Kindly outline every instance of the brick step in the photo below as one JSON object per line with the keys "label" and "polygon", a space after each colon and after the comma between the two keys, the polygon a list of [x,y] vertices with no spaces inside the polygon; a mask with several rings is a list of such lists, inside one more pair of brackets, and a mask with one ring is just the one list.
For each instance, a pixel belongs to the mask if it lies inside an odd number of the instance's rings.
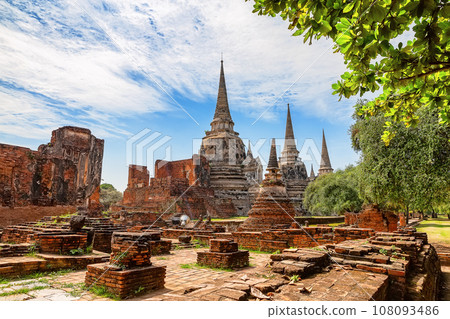
{"label": "brick step", "polygon": [[283,260],[279,262],[274,262],[272,266],[272,271],[276,273],[284,274],[289,276],[296,275],[303,276],[310,275],[321,270],[316,267],[314,263],[310,263],[306,262],[289,260]]}

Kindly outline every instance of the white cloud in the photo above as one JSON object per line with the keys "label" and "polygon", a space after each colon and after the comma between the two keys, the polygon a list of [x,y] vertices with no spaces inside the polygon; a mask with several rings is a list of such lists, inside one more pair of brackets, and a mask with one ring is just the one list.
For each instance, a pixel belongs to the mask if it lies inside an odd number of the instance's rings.
{"label": "white cloud", "polygon": [[[27,9],[22,11],[6,3],[0,3],[0,30],[0,79],[25,90],[4,89],[0,97],[0,111],[11,114],[0,118],[0,131],[10,130],[15,121],[28,123],[24,132],[41,132],[43,127],[60,126],[68,116],[95,127],[104,134],[125,134],[126,130],[104,124],[106,118],[111,122],[120,117],[148,112],[165,112],[178,108],[159,86],[169,93],[199,101],[214,97],[217,93],[220,52],[224,53],[225,69],[231,107],[256,119],[265,109],[264,120],[276,117],[275,108],[270,108],[278,98],[277,106],[288,103],[315,116],[329,118],[345,118],[349,113],[349,103],[337,104],[337,98],[331,95],[331,85],[345,69],[342,57],[332,53],[330,41],[322,40],[312,46],[304,45],[301,37],[291,37],[286,22],[274,18],[258,16],[252,13],[252,3],[241,0],[217,1],[159,1],[85,0],[72,2],[45,2],[36,7],[29,3],[23,3]],[[64,106],[58,109],[45,105],[41,97],[26,92],[36,92],[54,100],[63,102]],[[297,80],[283,99],[278,97]],[[12,112],[19,107],[26,111]],[[129,78],[132,72],[136,79]]]}

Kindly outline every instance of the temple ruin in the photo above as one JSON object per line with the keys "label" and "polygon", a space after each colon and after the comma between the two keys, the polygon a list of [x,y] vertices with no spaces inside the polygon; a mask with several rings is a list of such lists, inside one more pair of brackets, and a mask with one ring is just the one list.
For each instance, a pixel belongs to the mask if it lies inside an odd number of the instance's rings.
{"label": "temple ruin", "polygon": [[42,207],[55,206],[68,206],[67,210],[74,211],[78,206],[86,207],[91,214],[97,214],[101,208],[99,200],[99,189],[101,178],[104,141],[93,136],[89,129],[67,126],[53,131],[51,141],[47,144],[40,145],[37,151],[22,147],[4,144],[0,144],[0,206],[16,209],[19,215],[21,208],[32,206]]}
{"label": "temple ruin", "polygon": [[[174,161],[163,161],[159,160],[155,162],[155,178],[150,177],[146,166],[134,165],[129,165],[129,180],[124,195],[123,201],[113,206],[113,210],[164,212],[169,215],[184,213],[195,219],[202,215],[216,217],[246,216],[256,199],[262,182],[263,168],[259,157],[254,157],[249,143],[247,153],[242,140],[234,129],[234,123],[231,116],[228,102],[223,63],[221,60],[218,96],[213,119],[210,124],[211,128],[202,139],[199,155],[194,154],[192,158]],[[277,164],[281,174],[281,181],[298,216],[306,212],[303,206],[304,193],[308,183],[315,179],[312,167],[310,176],[308,176],[305,165],[299,156],[294,135],[289,103],[287,110],[284,146]],[[321,164],[318,175],[332,171],[324,134],[323,136]],[[178,201],[169,208],[171,202],[179,197]]]}

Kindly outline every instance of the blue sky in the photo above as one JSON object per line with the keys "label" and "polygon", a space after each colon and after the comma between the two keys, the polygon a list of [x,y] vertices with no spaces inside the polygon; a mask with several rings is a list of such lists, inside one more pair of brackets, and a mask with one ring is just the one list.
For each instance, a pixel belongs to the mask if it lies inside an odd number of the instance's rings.
{"label": "blue sky", "polygon": [[[161,147],[147,156],[147,160],[166,157],[173,160],[187,158],[197,151],[198,142],[208,129],[214,113],[222,52],[230,107],[236,130],[244,140],[252,142],[254,152],[261,156],[263,164],[268,156],[271,137],[283,139],[287,102],[291,105],[292,118],[299,149],[314,142],[320,150],[322,129],[325,129],[331,162],[335,169],[357,162],[358,156],[352,149],[348,133],[355,98],[339,100],[332,93],[331,85],[345,70],[342,55],[332,53],[332,42],[324,39],[307,46],[300,37],[292,37],[286,22],[278,18],[262,17],[252,13],[252,3],[241,0],[217,1],[97,1],[32,1],[2,0],[0,4],[0,143],[16,144],[36,149],[40,144],[49,142],[52,130],[65,125],[73,125],[89,128],[95,136],[105,139],[103,179],[123,191],[127,182],[127,165],[132,161],[142,164],[145,158],[127,153],[127,141],[145,128],[159,135],[153,142],[161,141]],[[318,168],[317,156],[302,153],[308,169],[312,163],[316,172]]]}

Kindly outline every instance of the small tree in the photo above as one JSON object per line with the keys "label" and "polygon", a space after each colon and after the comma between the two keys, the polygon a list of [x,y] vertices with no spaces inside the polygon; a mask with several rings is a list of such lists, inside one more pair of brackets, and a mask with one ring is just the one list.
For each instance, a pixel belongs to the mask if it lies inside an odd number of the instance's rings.
{"label": "small tree", "polygon": [[350,166],[343,170],[338,170],[334,173],[330,173],[319,177],[308,185],[305,191],[304,205],[307,210],[316,215],[332,215],[341,214],[347,211],[359,211],[363,202],[358,193],[358,171],[357,167]]}
{"label": "small tree", "polygon": [[[447,128],[439,124],[438,115],[432,111],[430,107],[423,107],[417,111],[421,119],[415,127],[406,127],[398,123],[393,123],[397,132],[396,137],[388,147],[379,139],[379,135],[383,131],[386,118],[381,115],[365,118],[355,114],[356,123],[351,127],[351,132],[354,149],[361,152],[361,177],[360,181],[363,199],[397,211],[403,209],[407,214],[412,208],[420,211],[431,210],[445,198],[449,196],[450,178],[450,133]],[[360,102],[357,107],[363,107],[364,102]]]}
{"label": "small tree", "polygon": [[109,210],[110,206],[120,201],[123,197],[122,193],[116,190],[113,185],[105,183],[100,185],[100,201],[106,210]]}

